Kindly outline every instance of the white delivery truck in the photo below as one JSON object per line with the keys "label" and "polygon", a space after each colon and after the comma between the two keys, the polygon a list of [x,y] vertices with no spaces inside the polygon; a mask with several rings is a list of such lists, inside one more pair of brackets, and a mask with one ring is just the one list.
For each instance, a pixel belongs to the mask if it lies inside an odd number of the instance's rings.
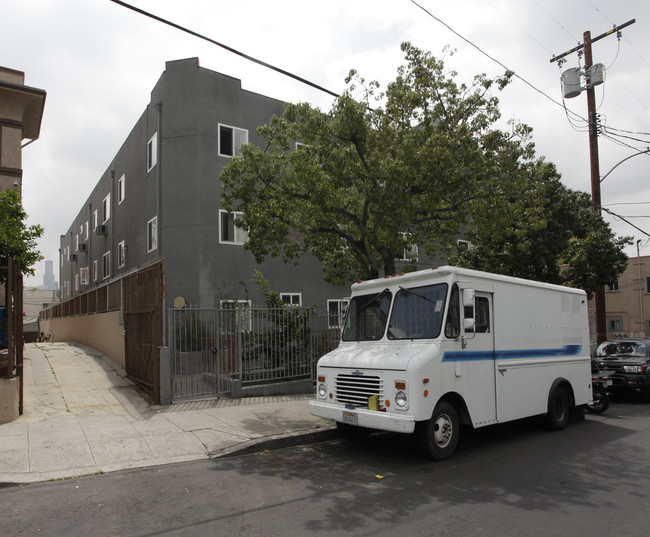
{"label": "white delivery truck", "polygon": [[537,415],[543,416],[550,429],[564,429],[571,413],[578,417],[584,416],[584,406],[591,399],[591,372],[586,293],[576,289],[449,266],[444,266],[354,284],[339,347],[321,358],[317,367],[316,400],[310,402],[310,413],[335,420],[340,428],[350,435],[376,430],[415,433],[421,450],[435,460],[445,459],[453,453],[459,439],[459,424],[468,424],[476,428]]}

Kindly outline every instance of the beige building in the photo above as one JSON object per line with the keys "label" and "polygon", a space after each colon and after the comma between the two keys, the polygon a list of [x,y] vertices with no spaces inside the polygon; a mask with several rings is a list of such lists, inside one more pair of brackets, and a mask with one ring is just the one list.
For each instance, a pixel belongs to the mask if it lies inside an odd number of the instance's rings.
{"label": "beige building", "polygon": [[46,94],[44,90],[33,88],[25,85],[25,76],[23,72],[0,66],[0,192],[10,188],[18,188],[22,191],[22,149],[24,140],[33,141],[39,137]]}
{"label": "beige building", "polygon": [[[606,288],[607,339],[611,339],[616,337],[631,336],[637,337],[650,335],[650,256],[630,257],[627,268],[616,283]],[[590,310],[593,310],[593,301],[590,301]],[[595,333],[592,318],[592,334]]]}

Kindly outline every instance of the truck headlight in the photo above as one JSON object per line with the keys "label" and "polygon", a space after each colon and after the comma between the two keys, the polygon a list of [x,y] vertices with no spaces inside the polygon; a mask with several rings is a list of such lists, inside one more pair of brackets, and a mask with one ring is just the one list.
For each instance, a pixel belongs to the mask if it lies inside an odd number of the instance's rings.
{"label": "truck headlight", "polygon": [[395,406],[401,409],[405,409],[407,407],[408,401],[405,393],[406,392],[400,391],[395,394]]}
{"label": "truck headlight", "polygon": [[642,374],[644,371],[644,366],[635,366],[627,365],[625,366],[624,367],[624,371],[627,373],[633,373]]}
{"label": "truck headlight", "polygon": [[321,398],[325,398],[327,393],[327,388],[326,384],[322,383],[321,382],[318,386],[317,391],[318,397]]}

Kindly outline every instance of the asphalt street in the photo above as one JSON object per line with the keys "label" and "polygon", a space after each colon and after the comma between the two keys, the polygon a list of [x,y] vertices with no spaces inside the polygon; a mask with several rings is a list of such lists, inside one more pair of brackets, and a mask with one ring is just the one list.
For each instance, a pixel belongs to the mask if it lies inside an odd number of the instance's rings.
{"label": "asphalt street", "polygon": [[14,486],[0,490],[0,535],[133,536],[277,535],[282,536],[326,535],[385,536],[406,535],[467,536],[618,536],[639,537],[650,524],[647,502],[650,497],[650,405],[630,399],[615,401],[605,415],[587,417],[585,421],[572,421],[564,431],[548,432],[532,419],[474,431],[465,430],[455,457],[437,464],[420,458],[411,437],[379,433],[360,443],[339,439],[219,459],[180,463],[66,480]]}

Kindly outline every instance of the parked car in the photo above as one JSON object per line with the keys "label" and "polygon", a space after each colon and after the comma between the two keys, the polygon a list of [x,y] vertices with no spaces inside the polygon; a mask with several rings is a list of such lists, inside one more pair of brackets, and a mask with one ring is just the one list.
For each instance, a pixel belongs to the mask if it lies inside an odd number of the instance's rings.
{"label": "parked car", "polygon": [[633,390],[641,393],[645,399],[650,401],[650,339],[634,338],[627,338],[603,342],[597,347],[594,358],[598,365],[602,368],[612,371],[611,378],[613,382],[611,390]]}

